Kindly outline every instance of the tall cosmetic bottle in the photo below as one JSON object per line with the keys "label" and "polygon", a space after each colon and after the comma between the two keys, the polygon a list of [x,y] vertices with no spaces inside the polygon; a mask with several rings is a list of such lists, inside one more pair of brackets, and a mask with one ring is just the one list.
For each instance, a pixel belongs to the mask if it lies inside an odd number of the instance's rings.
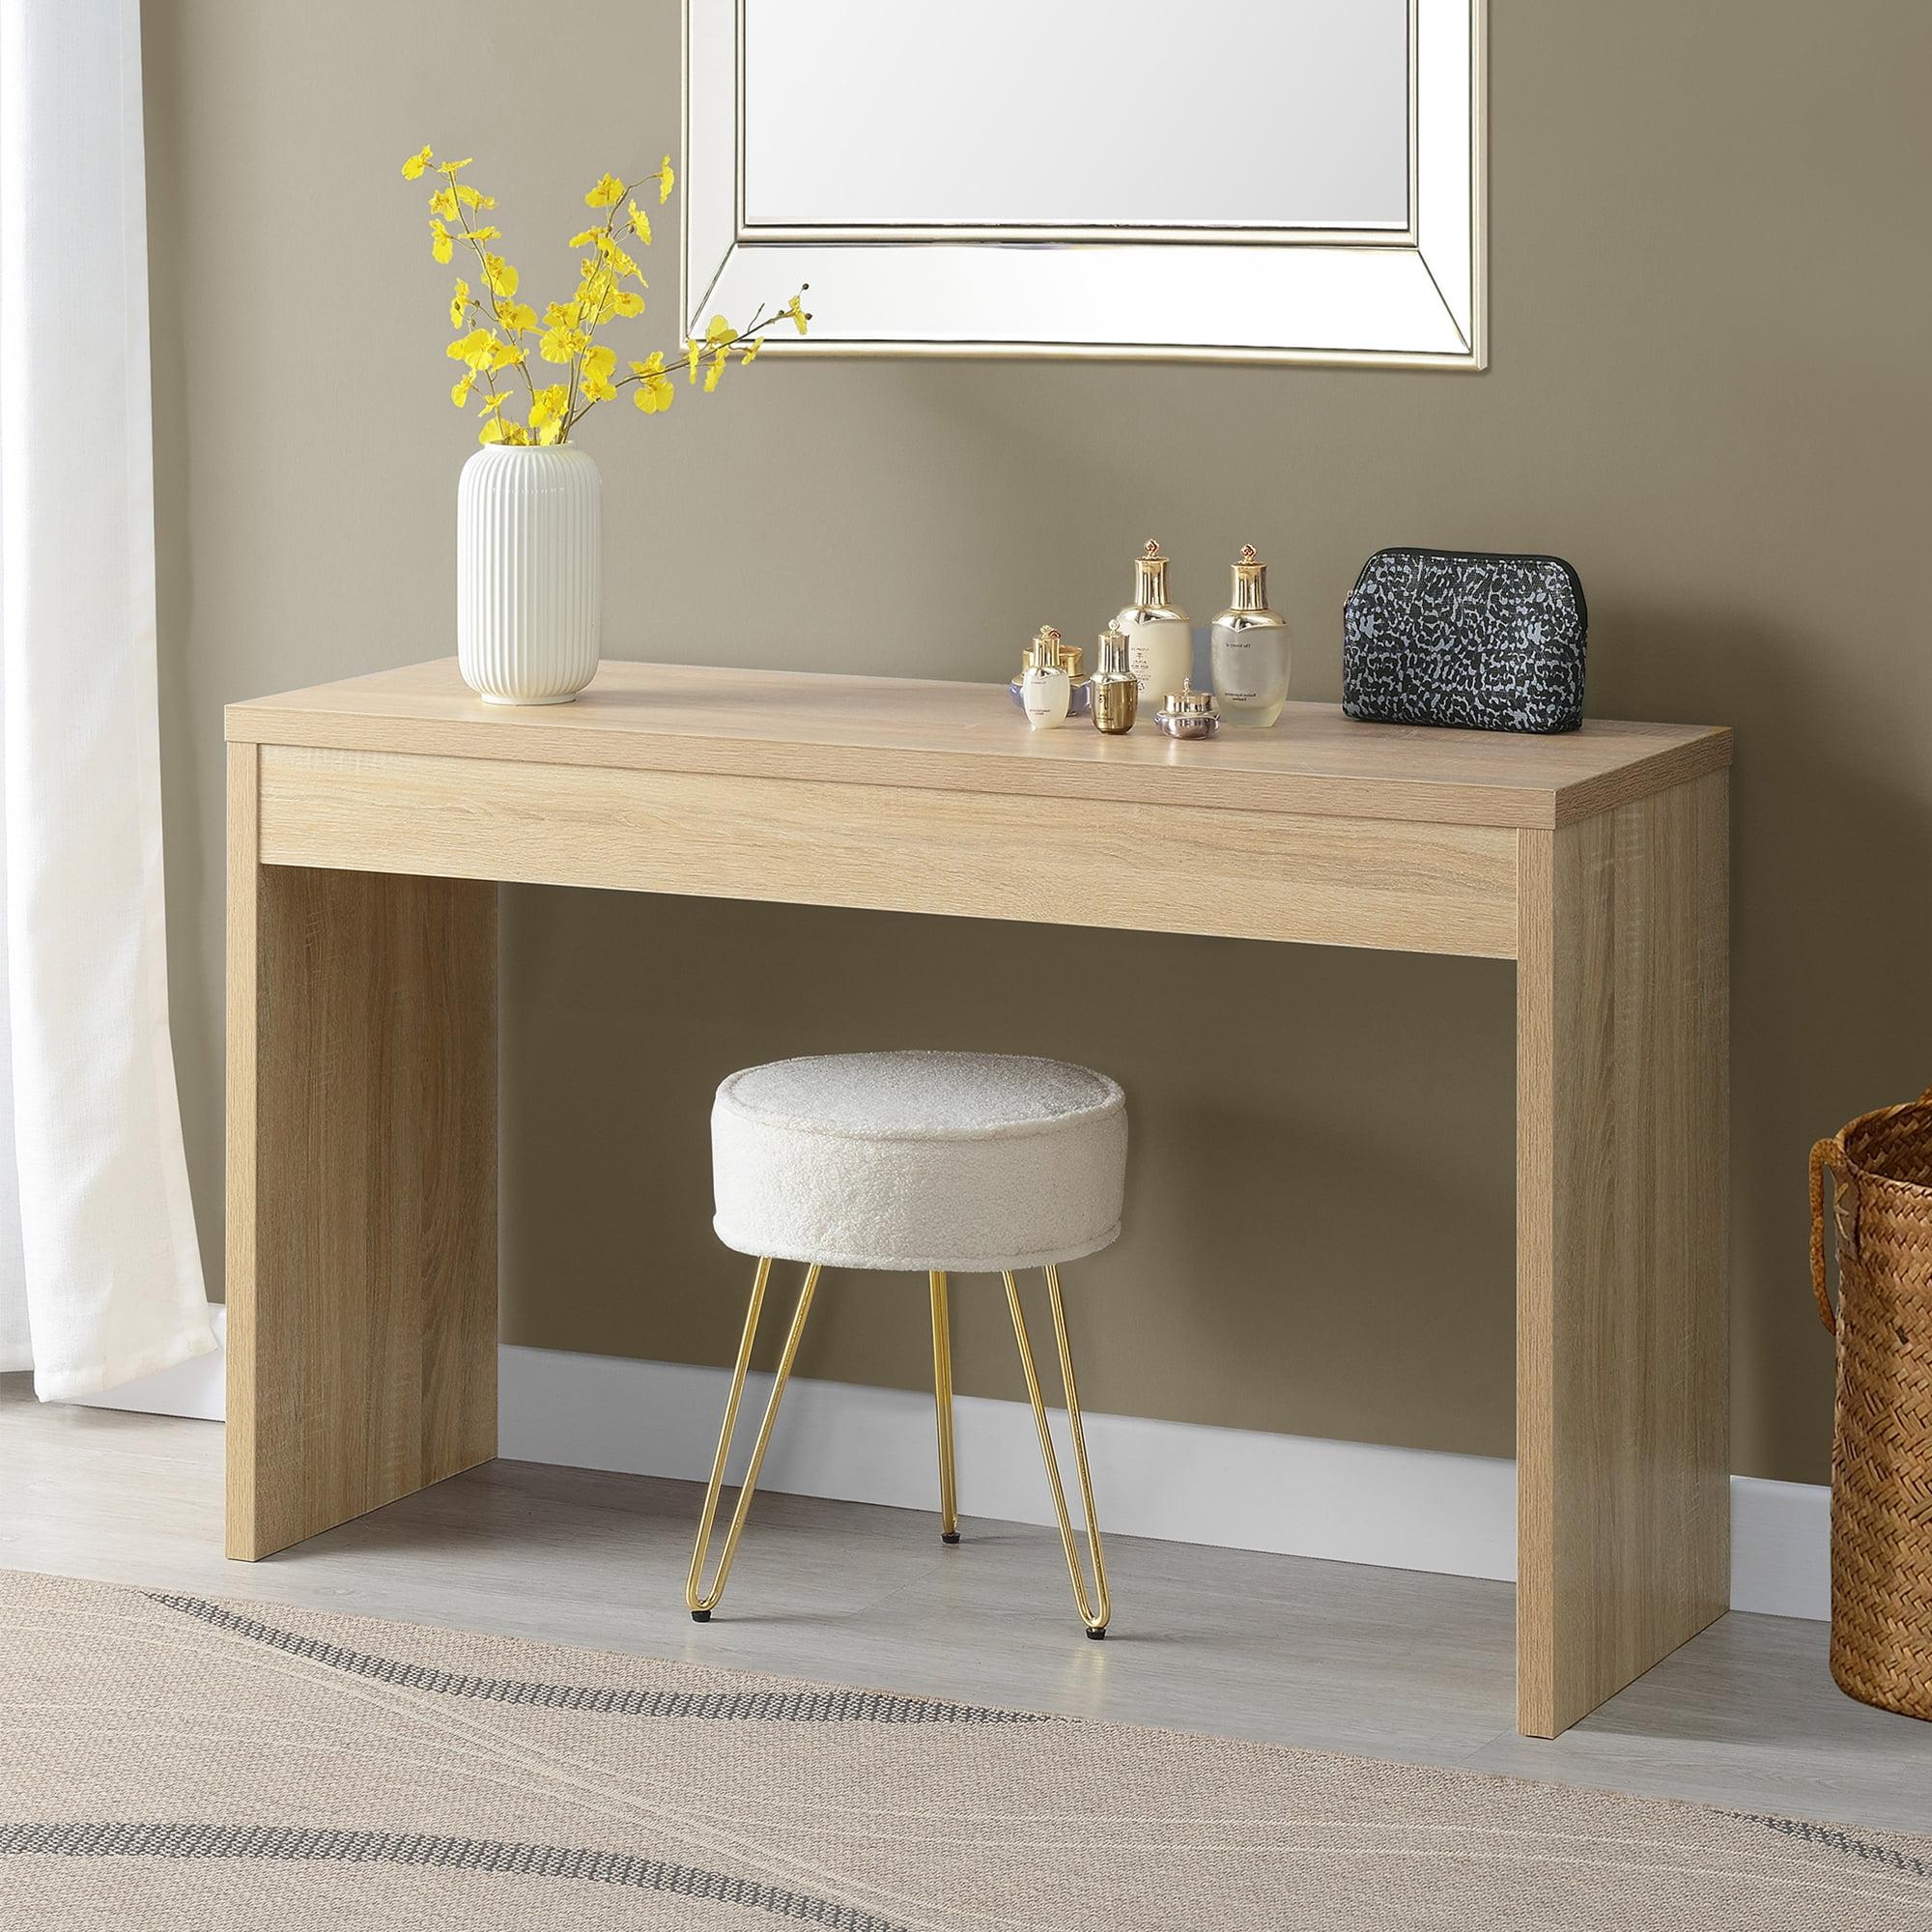
{"label": "tall cosmetic bottle", "polygon": [[1285,618],[1267,607],[1265,568],[1252,545],[1246,545],[1233,567],[1233,604],[1214,617],[1210,634],[1210,657],[1213,690],[1229,725],[1267,727],[1276,724],[1286,703],[1290,679],[1289,633]]}
{"label": "tall cosmetic bottle", "polygon": [[1115,626],[1126,636],[1129,667],[1139,683],[1142,706],[1151,711],[1164,703],[1168,695],[1179,689],[1192,670],[1192,635],[1186,614],[1169,601],[1167,578],[1169,559],[1161,554],[1157,540],[1150,539],[1135,562],[1135,599],[1115,617]]}

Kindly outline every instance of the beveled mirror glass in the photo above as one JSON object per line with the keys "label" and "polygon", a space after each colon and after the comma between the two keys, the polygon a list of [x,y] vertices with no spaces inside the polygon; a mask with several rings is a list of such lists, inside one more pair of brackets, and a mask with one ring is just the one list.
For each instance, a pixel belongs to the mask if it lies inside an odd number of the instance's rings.
{"label": "beveled mirror glass", "polygon": [[1349,361],[1483,366],[1483,0],[983,0],[970,11],[886,0],[687,0],[685,327],[698,336],[714,312],[745,322],[753,304],[810,283],[811,337],[772,344],[798,353],[956,354]]}

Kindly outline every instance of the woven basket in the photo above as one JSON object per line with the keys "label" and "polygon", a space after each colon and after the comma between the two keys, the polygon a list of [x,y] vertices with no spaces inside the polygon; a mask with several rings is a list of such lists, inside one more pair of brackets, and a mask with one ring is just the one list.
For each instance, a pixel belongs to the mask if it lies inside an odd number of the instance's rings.
{"label": "woven basket", "polygon": [[[1861,1701],[1922,1719],[1932,1719],[1932,1089],[1918,1100],[1862,1116],[1812,1150],[1810,1172],[1813,1286],[1825,1324],[1837,1338],[1836,1407],[1833,1464],[1831,1671],[1840,1688]],[[1833,1312],[1826,1279],[1824,1182],[1832,1175],[1839,1264],[1839,1307]]]}

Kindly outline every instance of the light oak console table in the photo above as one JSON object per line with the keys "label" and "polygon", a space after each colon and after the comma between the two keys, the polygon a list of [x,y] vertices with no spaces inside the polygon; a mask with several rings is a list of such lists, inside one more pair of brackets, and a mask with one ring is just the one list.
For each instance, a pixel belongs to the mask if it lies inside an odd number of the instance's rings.
{"label": "light oak console table", "polygon": [[[1725,1610],[1729,1581],[1726,1281],[1728,731],[1593,721],[1574,736],[1531,738],[1350,724],[1331,705],[1292,704],[1277,729],[1177,746],[1148,729],[1111,740],[1082,725],[1032,736],[1001,687],[607,663],[576,704],[520,711],[482,706],[446,660],[228,708],[228,1553],[253,1560],[493,1457],[497,1446],[497,881],[519,881],[1513,958],[1517,963],[1519,1728],[1555,1736]],[[1079,820],[1042,890],[1026,859],[1046,801]]]}

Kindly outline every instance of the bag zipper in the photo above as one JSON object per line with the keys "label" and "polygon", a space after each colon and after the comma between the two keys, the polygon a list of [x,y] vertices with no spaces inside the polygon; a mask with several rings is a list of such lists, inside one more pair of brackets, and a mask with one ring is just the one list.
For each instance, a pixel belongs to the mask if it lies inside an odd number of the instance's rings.
{"label": "bag zipper", "polygon": [[1359,590],[1371,564],[1381,555],[1402,555],[1456,561],[1466,560],[1485,562],[1519,562],[1553,564],[1563,571],[1569,581],[1576,600],[1580,626],[1587,632],[1588,614],[1584,592],[1577,572],[1566,559],[1547,554],[1515,553],[1461,552],[1409,546],[1387,546],[1364,562],[1353,590]]}

